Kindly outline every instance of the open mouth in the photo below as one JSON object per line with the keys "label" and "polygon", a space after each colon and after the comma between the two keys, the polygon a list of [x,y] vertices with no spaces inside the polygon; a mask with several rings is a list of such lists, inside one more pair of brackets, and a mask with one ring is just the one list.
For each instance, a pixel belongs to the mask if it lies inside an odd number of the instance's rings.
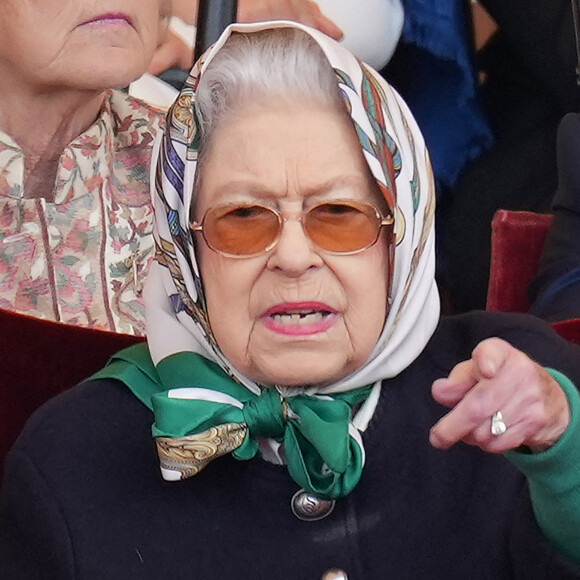
{"label": "open mouth", "polygon": [[314,324],[321,323],[327,316],[331,315],[331,311],[307,310],[300,310],[298,311],[291,311],[284,313],[274,314],[273,318],[275,322],[285,326],[304,326],[310,324]]}
{"label": "open mouth", "polygon": [[324,331],[331,327],[338,315],[336,310],[323,303],[315,302],[306,302],[302,303],[285,303],[276,305],[266,311],[263,318],[266,327],[275,332],[283,334],[302,335],[316,334]]}

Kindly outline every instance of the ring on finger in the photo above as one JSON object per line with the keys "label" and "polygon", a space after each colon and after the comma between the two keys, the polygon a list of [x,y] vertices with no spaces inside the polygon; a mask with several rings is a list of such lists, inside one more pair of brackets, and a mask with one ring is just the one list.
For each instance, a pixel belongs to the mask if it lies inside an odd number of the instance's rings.
{"label": "ring on finger", "polygon": [[497,436],[501,435],[506,432],[507,428],[508,428],[506,423],[501,412],[502,411],[497,411],[492,415],[491,420],[491,424],[490,428],[492,436]]}

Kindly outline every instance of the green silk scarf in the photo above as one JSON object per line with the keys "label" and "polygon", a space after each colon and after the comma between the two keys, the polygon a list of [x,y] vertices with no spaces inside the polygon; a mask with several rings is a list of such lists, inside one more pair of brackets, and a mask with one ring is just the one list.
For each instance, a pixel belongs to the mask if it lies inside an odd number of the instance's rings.
{"label": "green silk scarf", "polygon": [[237,460],[249,460],[257,455],[259,448],[259,438],[272,439],[282,442],[289,473],[298,485],[322,499],[333,499],[347,496],[359,481],[364,463],[364,450],[359,432],[351,423],[353,409],[369,396],[371,386],[333,395],[299,395],[283,398],[275,388],[263,388],[260,395],[256,395],[230,377],[216,364],[193,352],[180,352],[165,358],[155,367],[145,343],[128,348],[116,354],[105,368],[94,375],[92,379],[111,378],[124,382],[141,402],[153,411],[155,419],[152,429],[156,442],[163,476],[169,480],[185,479],[196,474],[215,458],[230,452]]}

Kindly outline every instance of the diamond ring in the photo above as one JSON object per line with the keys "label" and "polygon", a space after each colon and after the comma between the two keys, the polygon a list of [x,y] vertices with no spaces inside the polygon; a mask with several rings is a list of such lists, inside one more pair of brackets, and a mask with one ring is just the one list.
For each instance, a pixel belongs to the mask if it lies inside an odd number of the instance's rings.
{"label": "diamond ring", "polygon": [[492,435],[497,436],[501,435],[507,431],[507,425],[503,418],[501,411],[498,411],[492,415],[491,420],[491,425],[490,429]]}

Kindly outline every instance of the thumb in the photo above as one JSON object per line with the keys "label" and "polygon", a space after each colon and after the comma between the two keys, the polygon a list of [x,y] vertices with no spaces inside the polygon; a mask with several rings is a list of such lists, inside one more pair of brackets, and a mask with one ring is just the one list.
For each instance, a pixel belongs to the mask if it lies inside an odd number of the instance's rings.
{"label": "thumb", "polygon": [[503,340],[498,338],[489,338],[479,343],[472,353],[472,360],[474,363],[474,373],[478,379],[490,379],[495,378],[508,358],[513,347]]}
{"label": "thumb", "polygon": [[312,7],[313,25],[319,30],[328,36],[336,40],[341,40],[344,35],[343,31],[331,20],[323,14],[318,5],[314,2],[309,2]]}
{"label": "thumb", "polygon": [[153,56],[148,68],[148,72],[156,75],[161,73],[170,68],[175,67],[185,70],[191,69],[193,56],[191,48],[181,39],[172,33],[168,37],[167,41],[158,47]]}

